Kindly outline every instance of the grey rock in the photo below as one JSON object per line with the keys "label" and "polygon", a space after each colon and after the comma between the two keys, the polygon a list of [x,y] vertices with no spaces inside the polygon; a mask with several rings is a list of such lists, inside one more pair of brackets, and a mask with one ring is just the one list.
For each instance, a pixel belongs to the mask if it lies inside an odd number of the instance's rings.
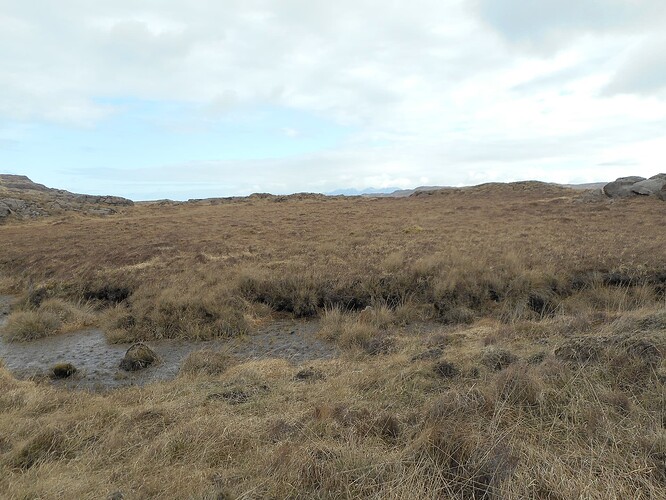
{"label": "grey rock", "polygon": [[612,198],[625,198],[637,196],[653,196],[666,201],[666,193],[664,189],[666,185],[666,174],[660,173],[648,179],[638,176],[622,177],[612,182],[605,185],[602,190],[605,195]]}
{"label": "grey rock", "polygon": [[23,200],[11,198],[3,198],[2,203],[7,206],[10,210],[14,211],[18,211],[26,208],[28,204]]}
{"label": "grey rock", "polygon": [[609,183],[604,186],[603,191],[607,196],[614,198],[620,198],[634,196],[634,193],[630,190],[635,183],[645,180],[645,178],[639,177],[625,177],[623,178],[619,178],[615,181]]}
{"label": "grey rock", "polygon": [[639,195],[650,196],[652,195],[655,196],[659,193],[664,185],[666,185],[666,177],[663,179],[657,178],[653,178],[641,181],[636,183],[631,187],[631,191]]}
{"label": "grey rock", "polygon": [[9,216],[11,213],[11,211],[8,206],[1,202],[0,203],[0,218],[3,218]]}

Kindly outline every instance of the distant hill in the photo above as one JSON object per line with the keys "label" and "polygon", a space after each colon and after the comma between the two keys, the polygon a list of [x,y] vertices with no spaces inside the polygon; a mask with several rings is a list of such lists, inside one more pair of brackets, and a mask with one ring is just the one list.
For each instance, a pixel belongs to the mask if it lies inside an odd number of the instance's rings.
{"label": "distant hill", "polygon": [[[123,208],[134,204],[131,200],[116,196],[98,196],[72,193],[65,190],[51,188],[34,182],[24,175],[0,174],[0,222],[13,219],[27,219],[60,214],[73,211],[90,215],[111,215]],[[335,190],[325,194],[311,193],[299,193],[288,195],[274,195],[266,193],[256,193],[247,197],[213,198],[198,200],[190,200],[184,203],[214,204],[241,199],[267,199],[278,202],[297,199],[322,199],[328,196],[388,197],[394,198],[464,192],[490,192],[523,191],[551,193],[561,189],[600,191],[606,183],[571,184],[564,185],[534,181],[512,183],[488,183],[475,186],[458,187],[446,186],[420,186],[413,189],[384,188],[380,189],[370,188],[360,190],[352,188]],[[158,200],[144,203],[149,204],[176,204],[183,203],[167,200]]]}
{"label": "distant hill", "polygon": [[65,190],[53,189],[34,182],[26,176],[7,174],[0,174],[0,222],[10,219],[27,219],[63,213],[70,211],[80,212],[91,215],[109,215],[115,213],[121,207],[134,205],[131,200],[115,196],[98,196],[72,193]]}
{"label": "distant hill", "polygon": [[[445,186],[420,186],[413,189],[398,189],[394,191],[386,193],[384,192],[369,192],[361,194],[362,196],[383,197],[406,197],[411,196],[417,193],[423,193],[440,191],[445,190],[465,189],[478,187],[480,186],[495,185],[497,186],[509,184],[519,184],[517,183],[488,183],[477,186],[465,186],[461,187]],[[607,183],[603,182],[598,183],[576,184],[564,184],[542,183],[540,184],[549,185],[554,185],[581,190],[594,190],[601,189]],[[538,181],[524,181],[527,182],[540,182]]]}
{"label": "distant hill", "polygon": [[572,184],[564,184],[565,187],[574,188],[572,189],[591,190],[602,189],[607,183],[608,182],[598,182],[594,183]]}

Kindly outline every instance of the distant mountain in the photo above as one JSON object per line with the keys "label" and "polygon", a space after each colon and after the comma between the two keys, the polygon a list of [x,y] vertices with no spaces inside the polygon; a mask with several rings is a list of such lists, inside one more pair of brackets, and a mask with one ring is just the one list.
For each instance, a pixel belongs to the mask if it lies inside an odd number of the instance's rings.
{"label": "distant mountain", "polygon": [[[420,186],[413,189],[400,189],[393,191],[389,193],[379,193],[374,196],[385,197],[407,197],[417,192],[436,191],[447,189],[454,189],[447,186]],[[374,195],[369,194],[363,196],[372,196]]]}
{"label": "distant mountain", "polygon": [[[418,193],[468,188],[477,187],[479,186],[466,186],[462,187],[446,186],[420,186],[413,189],[400,189],[387,193],[363,193],[362,196],[387,197],[407,197]],[[595,190],[600,189],[607,183],[603,182],[598,183],[576,184],[552,184],[555,185],[574,189],[587,190]],[[505,184],[503,183],[491,183],[494,184]]]}
{"label": "distant mountain", "polygon": [[597,182],[595,183],[573,184],[566,184],[563,186],[572,188],[574,189],[589,190],[603,189],[602,188],[608,183],[606,182]]}
{"label": "distant mountain", "polygon": [[387,188],[368,188],[361,190],[353,188],[340,189],[325,193],[324,194],[328,196],[354,196],[377,195],[388,195],[400,189],[396,187],[389,187]]}

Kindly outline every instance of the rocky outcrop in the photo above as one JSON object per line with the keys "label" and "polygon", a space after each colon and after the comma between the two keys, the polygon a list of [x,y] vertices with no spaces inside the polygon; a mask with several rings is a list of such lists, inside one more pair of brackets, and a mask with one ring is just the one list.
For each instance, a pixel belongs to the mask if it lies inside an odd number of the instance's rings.
{"label": "rocky outcrop", "polygon": [[613,198],[627,198],[637,196],[653,196],[666,201],[666,173],[661,173],[647,179],[643,177],[634,176],[618,178],[617,180],[607,184],[603,188],[603,193],[607,196]]}
{"label": "rocky outcrop", "polygon": [[103,216],[114,214],[120,209],[134,205],[131,200],[115,196],[97,196],[72,193],[64,190],[52,189],[40,184],[35,183],[25,176],[6,174],[0,174],[0,222],[11,218],[20,219],[28,219],[64,213],[71,211],[92,215]]}

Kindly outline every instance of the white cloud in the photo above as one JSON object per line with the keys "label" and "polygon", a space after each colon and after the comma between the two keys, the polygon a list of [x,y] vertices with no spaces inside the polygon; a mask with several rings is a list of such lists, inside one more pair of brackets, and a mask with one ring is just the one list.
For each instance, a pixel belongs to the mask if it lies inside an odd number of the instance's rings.
{"label": "white cloud", "polygon": [[618,71],[605,89],[606,94],[611,95],[625,93],[631,93],[648,95],[666,92],[666,36],[661,32],[659,35],[648,36],[640,43],[628,50],[619,67]]}
{"label": "white cloud", "polygon": [[[66,0],[42,2],[38,10],[32,2],[4,0],[0,22],[0,120],[19,122],[43,121],[90,127],[123,110],[105,103],[105,98],[129,98],[193,103],[206,120],[213,121],[241,105],[270,105],[296,109],[353,127],[358,133],[337,150],[272,162],[270,169],[260,162],[247,162],[235,185],[313,189],[318,183],[332,188],[428,182],[463,183],[541,175],[553,179],[608,177],[611,171],[599,164],[633,161],[640,169],[655,166],[644,153],[645,141],[660,141],[666,134],[662,125],[666,117],[664,39],[666,4],[661,0],[479,0],[389,2],[373,0],[341,0],[335,3],[300,0],[196,0],[102,1]],[[199,171],[207,183],[223,162],[187,169],[187,177]],[[155,165],[178,182],[180,166]],[[289,126],[280,131],[289,139],[308,132]]]}
{"label": "white cloud", "polygon": [[579,37],[587,34],[630,33],[641,33],[647,30],[661,30],[666,19],[666,4],[660,0],[502,0],[474,0],[473,3],[481,19],[498,32],[505,40],[524,49],[545,52],[552,52],[575,43]]}

